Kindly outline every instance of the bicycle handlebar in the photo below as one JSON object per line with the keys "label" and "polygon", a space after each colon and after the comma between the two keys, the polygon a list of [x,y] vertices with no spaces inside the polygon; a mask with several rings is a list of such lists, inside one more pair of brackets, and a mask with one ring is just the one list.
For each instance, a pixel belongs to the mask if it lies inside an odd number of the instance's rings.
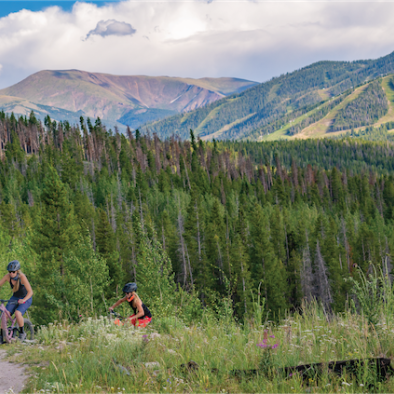
{"label": "bicycle handlebar", "polygon": [[13,301],[2,299],[0,299],[0,302],[6,302],[12,304],[18,304],[18,302],[17,301]]}
{"label": "bicycle handlebar", "polygon": [[115,315],[113,316],[123,319],[125,318],[119,314],[116,312],[115,313],[112,309],[112,311],[110,311],[110,314]]}

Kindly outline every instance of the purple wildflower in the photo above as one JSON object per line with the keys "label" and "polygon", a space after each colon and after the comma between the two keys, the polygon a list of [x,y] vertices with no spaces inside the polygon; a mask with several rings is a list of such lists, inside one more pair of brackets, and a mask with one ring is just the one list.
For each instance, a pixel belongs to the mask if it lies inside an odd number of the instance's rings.
{"label": "purple wildflower", "polygon": [[274,335],[270,335],[270,338],[275,338],[275,336]]}
{"label": "purple wildflower", "polygon": [[272,349],[276,349],[279,345],[280,344],[274,344],[273,346],[272,344]]}
{"label": "purple wildflower", "polygon": [[142,337],[144,342],[149,342],[148,336],[147,335],[143,335]]}

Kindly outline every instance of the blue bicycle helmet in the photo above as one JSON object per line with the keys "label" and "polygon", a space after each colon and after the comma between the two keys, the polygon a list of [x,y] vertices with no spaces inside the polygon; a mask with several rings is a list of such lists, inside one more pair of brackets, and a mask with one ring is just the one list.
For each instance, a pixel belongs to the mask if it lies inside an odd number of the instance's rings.
{"label": "blue bicycle helmet", "polygon": [[18,260],[14,260],[10,262],[7,266],[7,270],[8,272],[13,271],[17,271],[21,269],[21,266]]}
{"label": "blue bicycle helmet", "polygon": [[[18,260],[12,260],[7,266],[7,271],[9,272],[13,271],[17,271],[21,269],[21,266]],[[11,278],[15,281],[19,280],[19,273],[13,278]]]}
{"label": "blue bicycle helmet", "polygon": [[137,284],[133,282],[129,283],[128,283],[124,286],[122,291],[125,293],[129,293],[137,291]]}

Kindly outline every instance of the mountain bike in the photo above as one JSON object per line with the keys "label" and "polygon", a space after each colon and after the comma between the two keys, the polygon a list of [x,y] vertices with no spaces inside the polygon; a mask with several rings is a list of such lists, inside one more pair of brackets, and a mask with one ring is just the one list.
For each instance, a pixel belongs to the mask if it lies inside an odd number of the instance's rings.
{"label": "mountain bike", "polygon": [[[9,302],[12,304],[17,304],[17,302],[8,300],[0,299],[0,311],[1,331],[0,335],[1,337],[0,344],[3,342],[10,343],[18,337],[19,333],[19,326],[17,325],[16,316],[14,319],[4,305],[5,302]],[[27,335],[25,339],[33,340],[34,336],[34,325],[28,319],[24,319],[24,330]]]}
{"label": "mountain bike", "polygon": [[109,318],[111,321],[112,319],[114,324],[119,326],[123,326],[125,324],[121,321],[124,320],[124,317],[117,313],[118,312],[110,311],[109,316]]}

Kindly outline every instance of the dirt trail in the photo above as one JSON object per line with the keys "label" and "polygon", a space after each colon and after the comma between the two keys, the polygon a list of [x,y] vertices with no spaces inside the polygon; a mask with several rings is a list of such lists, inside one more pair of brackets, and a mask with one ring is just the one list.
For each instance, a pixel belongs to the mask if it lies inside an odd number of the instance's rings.
{"label": "dirt trail", "polygon": [[[0,350],[0,394],[3,394],[8,392],[12,393],[19,393],[23,389],[27,376],[25,372],[25,368],[19,364],[11,363],[4,360],[6,354],[5,350]],[[12,389],[12,391],[9,390]]]}

